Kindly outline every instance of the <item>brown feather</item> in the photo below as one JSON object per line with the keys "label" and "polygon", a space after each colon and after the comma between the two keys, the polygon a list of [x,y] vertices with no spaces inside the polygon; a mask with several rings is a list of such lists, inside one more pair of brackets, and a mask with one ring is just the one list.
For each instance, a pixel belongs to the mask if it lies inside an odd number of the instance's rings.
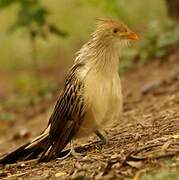
{"label": "brown feather", "polygon": [[84,87],[83,82],[82,82],[77,78],[76,73],[80,68],[84,67],[82,63],[74,65],[70,71],[69,75],[65,82],[65,86],[61,93],[61,94],[57,102],[49,121],[50,128],[48,144],[47,144],[45,149],[39,161],[43,160],[47,151],[47,160],[49,160],[53,158],[56,158],[61,151],[67,144],[72,138],[78,130],[85,114],[84,101],[83,97]]}

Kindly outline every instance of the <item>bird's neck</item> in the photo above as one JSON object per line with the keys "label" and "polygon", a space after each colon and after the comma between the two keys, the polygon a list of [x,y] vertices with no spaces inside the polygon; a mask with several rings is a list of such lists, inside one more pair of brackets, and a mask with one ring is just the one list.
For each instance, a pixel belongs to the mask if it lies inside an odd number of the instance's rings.
{"label": "bird's neck", "polygon": [[76,59],[77,62],[83,62],[91,70],[95,72],[104,74],[106,76],[110,76],[117,73],[118,71],[119,50],[119,48],[118,47],[111,44],[105,43],[104,42],[91,40],[92,41],[90,41],[82,47]]}

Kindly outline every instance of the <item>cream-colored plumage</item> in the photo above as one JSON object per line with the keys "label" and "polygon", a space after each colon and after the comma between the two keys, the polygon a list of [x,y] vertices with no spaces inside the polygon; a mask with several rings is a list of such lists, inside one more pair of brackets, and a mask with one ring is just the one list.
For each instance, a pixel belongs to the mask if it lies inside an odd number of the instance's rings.
{"label": "cream-colored plumage", "polygon": [[[77,134],[77,137],[83,137],[86,135],[88,135],[95,130],[100,128],[113,121],[113,120],[118,118],[122,110],[122,95],[121,84],[120,79],[118,73],[118,63],[119,59],[118,54],[119,48],[116,48],[111,49],[107,48],[103,51],[103,55],[94,56],[97,59],[90,59],[85,61],[85,65],[84,69],[79,72],[77,76],[84,82],[84,93],[85,101],[88,105],[88,106],[84,120]],[[97,62],[104,64],[100,68],[100,64],[96,63]],[[92,56],[89,58],[93,58],[93,54]]]}
{"label": "cream-colored plumage", "polygon": [[[122,111],[122,92],[120,79],[118,73],[118,67],[119,55],[122,47],[127,44],[129,40],[135,40],[138,38],[136,34],[131,31],[126,25],[110,20],[100,20],[97,26],[97,30],[93,33],[91,38],[80,50],[68,75],[53,112],[49,120],[46,130],[39,136],[30,142],[11,153],[0,160],[0,164],[12,163],[20,159],[31,159],[41,154],[40,161],[44,160],[49,160],[57,157],[67,144],[70,141],[74,138],[78,138],[87,136],[104,126],[110,124],[113,120],[118,119]],[[97,135],[99,135],[98,131]]]}
{"label": "cream-colored plumage", "polygon": [[123,24],[119,24],[114,21],[103,21],[103,20],[99,22],[98,27],[96,31],[93,35],[91,40],[86,44],[82,48],[79,52],[75,63],[84,62],[85,64],[84,68],[80,72],[76,73],[80,80],[84,82],[84,93],[85,101],[88,105],[88,106],[84,120],[76,136],[79,137],[84,137],[85,135],[89,135],[95,130],[107,125],[113,122],[114,120],[119,119],[119,117],[122,112],[122,104],[123,100],[122,95],[122,91],[120,78],[118,72],[119,55],[121,50],[123,46],[127,44],[128,39],[123,39],[119,40],[114,31],[114,29],[127,32],[129,29]]}

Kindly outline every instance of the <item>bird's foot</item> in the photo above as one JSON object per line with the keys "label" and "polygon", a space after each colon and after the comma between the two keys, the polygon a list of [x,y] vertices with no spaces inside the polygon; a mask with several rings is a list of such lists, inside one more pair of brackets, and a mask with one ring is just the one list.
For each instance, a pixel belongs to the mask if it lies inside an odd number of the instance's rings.
{"label": "bird's foot", "polygon": [[102,145],[108,144],[109,142],[107,138],[103,136],[99,130],[96,130],[94,131],[96,135],[100,138]]}
{"label": "bird's foot", "polygon": [[71,156],[77,159],[81,158],[86,154],[84,153],[80,153],[76,152],[71,142],[71,148],[69,152],[65,155],[62,157],[56,159],[61,160],[63,160]]}
{"label": "bird's foot", "polygon": [[76,152],[74,148],[72,148],[71,151],[71,155],[77,159],[83,157],[85,154],[84,153],[80,153]]}

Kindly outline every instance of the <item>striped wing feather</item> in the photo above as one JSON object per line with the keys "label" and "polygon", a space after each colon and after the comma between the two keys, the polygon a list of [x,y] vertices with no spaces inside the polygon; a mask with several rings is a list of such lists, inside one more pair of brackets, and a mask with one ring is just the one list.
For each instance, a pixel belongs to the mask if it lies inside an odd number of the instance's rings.
{"label": "striped wing feather", "polygon": [[65,86],[60,95],[53,112],[49,120],[50,129],[49,136],[49,140],[47,145],[40,159],[41,161],[43,158],[47,151],[48,151],[47,159],[49,160],[53,158],[56,158],[58,155],[72,138],[78,130],[82,121],[84,118],[85,112],[85,108],[83,96],[84,87],[83,84],[76,76],[77,71],[84,65],[82,64],[78,64],[74,66],[73,66],[65,82]]}

